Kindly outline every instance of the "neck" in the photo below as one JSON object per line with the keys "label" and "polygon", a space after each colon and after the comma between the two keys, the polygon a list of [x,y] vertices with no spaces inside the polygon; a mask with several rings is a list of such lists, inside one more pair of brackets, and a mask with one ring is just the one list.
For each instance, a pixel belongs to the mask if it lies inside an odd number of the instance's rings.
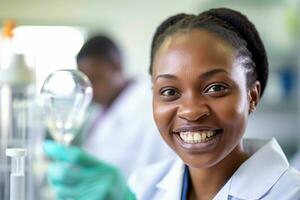
{"label": "neck", "polygon": [[248,159],[247,155],[242,149],[240,145],[234,149],[229,155],[217,164],[211,167],[207,168],[197,168],[189,167],[189,169],[191,180],[191,186],[189,190],[189,199],[206,200],[213,199],[216,194],[217,194],[230,178],[243,162]]}
{"label": "neck", "polygon": [[123,91],[131,82],[132,81],[124,79],[118,83],[115,88],[115,92],[111,95],[111,97],[109,101],[105,106],[104,104],[105,109],[108,109]]}

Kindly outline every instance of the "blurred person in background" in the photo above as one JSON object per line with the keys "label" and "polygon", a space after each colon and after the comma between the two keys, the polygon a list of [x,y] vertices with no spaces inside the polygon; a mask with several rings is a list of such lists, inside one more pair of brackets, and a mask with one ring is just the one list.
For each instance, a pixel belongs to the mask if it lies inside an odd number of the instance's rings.
{"label": "blurred person in background", "polygon": [[[130,175],[134,172],[150,164],[175,157],[174,153],[161,139],[158,131],[153,119],[152,110],[151,81],[145,77],[141,77],[135,80],[127,78],[123,70],[122,57],[119,49],[113,40],[103,35],[98,35],[87,40],[80,50],[77,56],[77,61],[78,69],[88,76],[93,88],[93,101],[87,112],[86,117],[82,126],[79,130],[70,148],[75,150],[75,157],[73,151],[67,152],[60,148],[52,149],[62,157],[49,165],[48,172],[48,178],[51,185],[54,189],[57,199],[87,199],[91,200],[96,199],[106,199],[106,197],[100,198],[98,191],[104,190],[103,195],[108,190],[110,186],[121,183],[117,193],[112,192],[113,195],[123,195],[123,186]],[[114,168],[106,167],[95,168],[91,166],[100,161],[104,163],[109,163]],[[91,179],[97,180],[104,175],[108,181],[100,185],[95,185]],[[82,149],[90,155],[93,155],[93,159],[87,159],[80,154],[76,149]],[[66,165],[65,159],[71,159],[74,165]],[[69,176],[74,168],[76,172]],[[61,184],[60,180],[64,180],[65,184]],[[97,193],[92,192],[95,188],[98,192]],[[111,199],[121,199],[115,196]],[[90,180],[86,182],[83,180]]]}
{"label": "blurred person in background", "polygon": [[77,63],[80,71],[86,74],[91,81],[94,93],[92,105],[87,113],[88,115],[81,129],[74,140],[74,145],[81,146],[87,151],[99,159],[105,161],[114,165],[121,169],[122,173],[127,177],[136,169],[151,163],[171,156],[172,152],[161,140],[158,132],[153,120],[151,105],[151,84],[145,79],[131,80],[123,73],[122,58],[120,51],[116,44],[106,36],[100,35],[90,38],[83,46],[77,56]]}

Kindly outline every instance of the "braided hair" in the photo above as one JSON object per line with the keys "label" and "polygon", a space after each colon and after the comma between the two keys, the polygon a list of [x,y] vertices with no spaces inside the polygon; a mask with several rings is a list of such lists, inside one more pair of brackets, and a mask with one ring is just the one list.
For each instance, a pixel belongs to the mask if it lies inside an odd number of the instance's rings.
{"label": "braided hair", "polygon": [[152,75],[154,57],[157,51],[167,37],[174,35],[175,33],[186,32],[196,29],[205,29],[215,34],[222,39],[230,43],[236,50],[235,58],[241,65],[245,67],[247,76],[247,86],[250,87],[257,79],[261,85],[261,90],[260,97],[263,93],[268,79],[268,61],[266,51],[258,33],[254,25],[250,22],[246,16],[237,11],[226,8],[216,8],[218,9],[213,9],[203,12],[198,15],[187,14],[181,13],[170,17],[160,24],[154,35],[151,46],[150,65],[149,71]]}

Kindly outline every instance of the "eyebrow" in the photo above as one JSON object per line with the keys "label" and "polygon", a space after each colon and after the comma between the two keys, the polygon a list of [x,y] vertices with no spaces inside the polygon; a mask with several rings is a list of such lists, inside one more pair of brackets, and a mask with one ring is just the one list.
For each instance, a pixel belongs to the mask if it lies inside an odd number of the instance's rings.
{"label": "eyebrow", "polygon": [[[222,69],[215,69],[205,72],[199,76],[199,79],[208,79],[210,77],[214,76],[215,74],[222,73],[228,74],[228,72],[226,70]],[[160,78],[175,79],[175,80],[179,79],[175,76],[171,74],[159,74],[161,75],[156,76],[155,81]]]}
{"label": "eyebrow", "polygon": [[214,69],[209,71],[208,71],[200,75],[199,78],[208,79],[210,77],[214,76],[215,74],[222,73],[228,74],[228,72],[226,70],[222,69]]}
{"label": "eyebrow", "polygon": [[173,79],[177,80],[177,77],[171,74],[162,74],[158,75],[155,79],[155,81],[159,79],[160,78]]}

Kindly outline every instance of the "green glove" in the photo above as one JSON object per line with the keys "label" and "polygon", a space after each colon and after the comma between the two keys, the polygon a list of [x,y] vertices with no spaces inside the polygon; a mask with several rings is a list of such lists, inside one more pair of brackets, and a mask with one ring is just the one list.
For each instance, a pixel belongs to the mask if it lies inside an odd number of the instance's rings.
{"label": "green glove", "polygon": [[129,189],[120,171],[116,168],[98,160],[85,152],[80,147],[64,146],[51,141],[46,141],[44,147],[46,154],[56,161],[49,166],[48,173],[48,177],[51,184],[53,186],[58,199],[87,200],[136,200],[135,196]]}

